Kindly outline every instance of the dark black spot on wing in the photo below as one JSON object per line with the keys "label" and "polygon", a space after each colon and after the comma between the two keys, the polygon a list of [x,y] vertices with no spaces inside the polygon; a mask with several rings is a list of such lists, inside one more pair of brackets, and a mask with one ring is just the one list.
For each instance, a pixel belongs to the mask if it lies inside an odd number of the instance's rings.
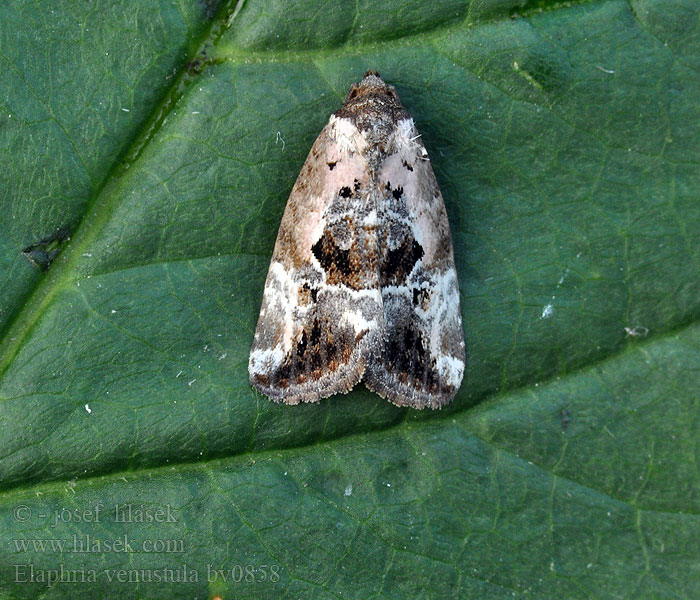
{"label": "dark black spot on wing", "polygon": [[412,290],[413,298],[413,305],[416,306],[420,305],[422,306],[426,303],[430,296],[429,290],[424,288],[415,288]]}
{"label": "dark black spot on wing", "polygon": [[402,164],[407,170],[412,172],[413,170],[413,168],[411,164],[407,163],[408,162],[404,160],[403,159]]}
{"label": "dark black spot on wing", "polygon": [[352,195],[352,191],[350,187],[346,186],[340,188],[339,193],[340,197],[344,198],[346,199],[351,197]]}
{"label": "dark black spot on wing", "polygon": [[337,272],[340,277],[347,277],[350,273],[350,264],[349,259],[351,250],[339,248],[335,241],[331,232],[327,229],[323,235],[311,248],[313,254],[319,262],[325,273]]}
{"label": "dark black spot on wing", "polygon": [[263,385],[273,385],[284,389],[292,385],[300,385],[312,381],[316,381],[338,369],[349,360],[354,348],[355,338],[354,330],[350,328],[342,328],[338,324],[317,314],[308,325],[304,328],[295,345],[278,369],[268,375],[256,375],[256,381]]}
{"label": "dark black spot on wing", "polygon": [[299,287],[297,294],[297,301],[299,305],[304,306],[314,303],[316,303],[317,299],[318,289],[310,286],[308,283],[304,283],[303,285]]}
{"label": "dark black spot on wing", "polygon": [[312,345],[316,345],[320,342],[322,331],[318,319],[315,319],[311,331],[310,337]]}
{"label": "dark black spot on wing", "polygon": [[425,288],[414,288],[412,291],[412,302],[413,306],[418,307],[427,312],[430,304],[431,293],[429,289]]}
{"label": "dark black spot on wing", "polygon": [[342,221],[330,226],[324,230],[323,234],[311,248],[312,253],[318,261],[326,276],[326,284],[331,286],[342,285],[355,290],[377,286],[377,258],[375,242],[376,235],[374,226],[357,227],[352,216],[346,216]]}
{"label": "dark black spot on wing", "polygon": [[329,168],[329,170],[333,170],[337,163],[337,161],[331,161],[333,162],[328,162],[327,164]]}
{"label": "dark black spot on wing", "polygon": [[297,343],[296,352],[297,356],[302,356],[306,353],[307,345],[308,345],[306,332],[305,329],[302,333],[301,339]]}
{"label": "dark black spot on wing", "polygon": [[398,200],[402,197],[403,193],[403,188],[404,187],[400,186],[393,190],[392,192],[394,199]]}
{"label": "dark black spot on wing", "polygon": [[424,346],[420,333],[410,321],[404,328],[390,337],[386,345],[384,358],[387,371],[392,374],[402,383],[428,391],[435,391],[439,389],[439,380],[429,355]]}
{"label": "dark black spot on wing", "polygon": [[423,248],[415,239],[407,237],[397,249],[385,248],[380,265],[380,281],[382,286],[395,285],[403,283],[411,272],[418,261],[423,257],[424,253]]}

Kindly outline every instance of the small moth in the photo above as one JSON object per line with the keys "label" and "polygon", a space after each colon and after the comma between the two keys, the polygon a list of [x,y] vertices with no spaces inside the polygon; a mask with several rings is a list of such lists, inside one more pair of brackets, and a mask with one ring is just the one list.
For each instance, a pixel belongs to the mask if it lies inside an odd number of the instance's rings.
{"label": "small moth", "polygon": [[338,392],[347,393],[358,381],[398,406],[439,408],[452,400],[461,383],[465,365],[465,349],[459,293],[450,234],[444,203],[426,150],[410,116],[401,104],[393,86],[386,84],[376,72],[368,71],[359,83],[352,85],[341,108],[333,113],[311,149],[289,197],[280,226],[264,290],[262,305],[249,361],[250,384],[275,401],[293,404],[317,401]]}

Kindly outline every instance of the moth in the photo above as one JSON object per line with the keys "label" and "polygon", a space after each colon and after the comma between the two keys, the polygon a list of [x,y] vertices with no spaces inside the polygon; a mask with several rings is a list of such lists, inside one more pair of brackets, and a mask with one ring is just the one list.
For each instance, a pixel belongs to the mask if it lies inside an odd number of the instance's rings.
{"label": "moth", "polygon": [[366,387],[399,406],[440,408],[453,398],[461,383],[466,362],[459,293],[447,213],[428,155],[411,118],[402,105],[393,86],[386,84],[375,71],[368,71],[359,83],[352,85],[341,108],[334,112],[312,147],[293,188],[284,211],[264,289],[263,300],[249,360],[250,383],[272,400],[289,404],[315,402],[338,392],[346,393],[362,379]]}

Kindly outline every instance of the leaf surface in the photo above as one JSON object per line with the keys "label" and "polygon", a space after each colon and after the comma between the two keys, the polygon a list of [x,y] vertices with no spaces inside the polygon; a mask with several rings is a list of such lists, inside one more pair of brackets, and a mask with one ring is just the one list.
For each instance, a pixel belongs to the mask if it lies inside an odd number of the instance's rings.
{"label": "leaf surface", "polygon": [[[616,1],[580,3],[436,2],[335,3],[300,1],[216,3],[114,0],[94,9],[67,0],[57,3],[5,2],[0,8],[0,146],[4,157],[0,193],[0,487],[0,596],[8,598],[183,598],[215,596],[243,598],[693,598],[698,579],[700,487],[697,452],[700,355],[700,145],[700,10],[695,2]],[[371,68],[395,86],[422,134],[444,195],[453,235],[468,349],[468,370],[456,401],[438,413],[399,409],[361,388],[314,405],[285,408],[257,395],[247,383],[247,361],[268,262],[285,201],[312,142],[349,87]],[[74,551],[90,539],[100,542],[89,552]],[[47,584],[52,572],[69,578]]]}

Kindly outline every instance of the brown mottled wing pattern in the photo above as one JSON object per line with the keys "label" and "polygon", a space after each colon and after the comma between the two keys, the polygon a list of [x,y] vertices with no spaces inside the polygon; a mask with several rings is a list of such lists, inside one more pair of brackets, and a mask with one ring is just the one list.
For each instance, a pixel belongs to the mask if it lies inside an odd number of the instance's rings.
{"label": "brown mottled wing pattern", "polygon": [[402,119],[397,124],[377,176],[378,236],[379,269],[384,318],[384,327],[380,350],[367,368],[364,379],[368,387],[398,405],[438,408],[451,400],[461,384],[465,363],[465,348],[461,317],[459,293],[448,221],[443,200],[425,149],[411,119]]}
{"label": "brown mottled wing pattern", "polygon": [[350,121],[333,116],[315,142],[290,195],[282,220],[265,286],[262,306],[249,361],[249,373],[251,384],[272,399],[290,404],[314,402],[337,392],[346,392],[362,378],[370,348],[377,344],[379,330],[383,327],[377,264],[376,208],[372,200],[370,175],[367,163],[360,150],[365,142]]}
{"label": "brown mottled wing pattern", "polygon": [[438,408],[453,399],[461,383],[466,360],[458,287],[446,210],[430,163],[412,120],[401,104],[394,88],[386,84],[377,73],[368,72],[359,84],[352,85],[341,108],[336,111],[316,141],[292,191],[281,224],[268,276],[249,364],[250,383],[270,398],[291,404],[313,402],[337,392],[345,392],[363,378],[368,387],[397,405]]}

